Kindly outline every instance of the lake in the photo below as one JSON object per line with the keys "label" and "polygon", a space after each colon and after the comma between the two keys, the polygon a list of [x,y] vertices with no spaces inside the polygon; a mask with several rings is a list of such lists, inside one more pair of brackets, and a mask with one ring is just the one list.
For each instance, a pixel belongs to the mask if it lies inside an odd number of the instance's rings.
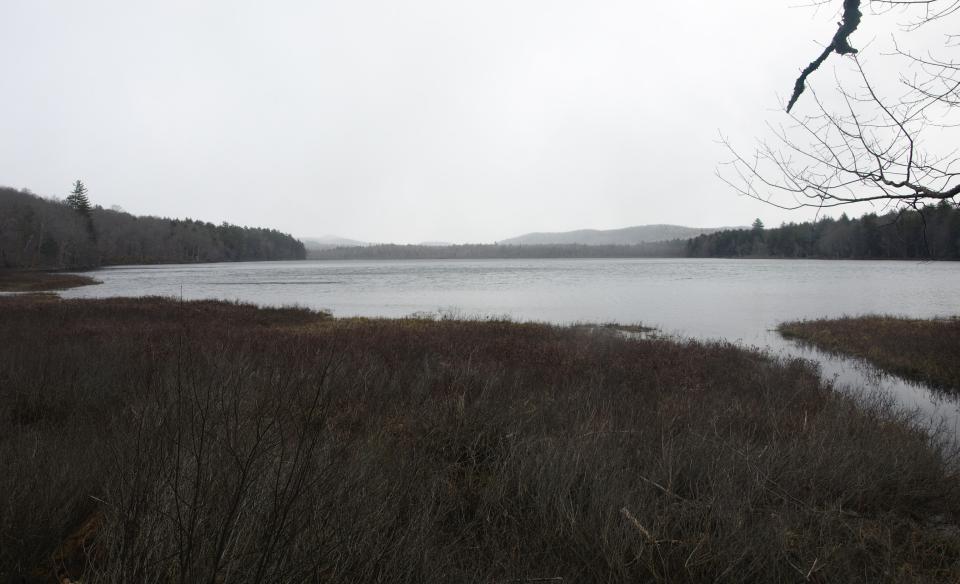
{"label": "lake", "polygon": [[828,355],[783,339],[773,330],[781,321],[873,313],[926,317],[960,315],[960,263],[901,261],[667,259],[520,259],[512,260],[313,261],[236,263],[114,267],[98,270],[95,275],[104,284],[63,291],[65,297],[165,295],[188,299],[217,298],[248,301],[263,305],[297,305],[329,310],[336,316],[376,316],[395,317],[426,313],[472,317],[498,316],[563,324],[582,322],[654,325],[666,334],[703,339],[720,339],[819,361],[823,375],[846,387],[882,391],[908,407],[917,409],[928,422],[958,428],[958,401],[892,376],[882,375],[859,362]]}

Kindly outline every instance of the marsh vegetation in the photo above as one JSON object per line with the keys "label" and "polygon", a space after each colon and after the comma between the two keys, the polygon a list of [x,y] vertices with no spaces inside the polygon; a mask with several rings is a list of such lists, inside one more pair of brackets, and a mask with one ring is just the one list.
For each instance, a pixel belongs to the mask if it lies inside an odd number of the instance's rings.
{"label": "marsh vegetation", "polygon": [[629,339],[600,330],[501,321],[340,319],[302,309],[268,309],[217,301],[181,302],[161,298],[78,300],[23,296],[0,298],[0,493],[0,581],[82,578],[84,582],[525,582],[597,582],[956,581],[960,574],[960,482],[946,449],[878,399],[857,401],[832,390],[805,361],[779,360],[725,343]]}
{"label": "marsh vegetation", "polygon": [[892,316],[864,316],[832,319],[822,319],[798,321],[782,324],[778,329],[785,337],[797,339],[828,351],[861,358],[882,369],[937,388],[954,392],[960,391],[960,318],[916,319]]}
{"label": "marsh vegetation", "polygon": [[6,270],[0,269],[0,292],[45,292],[80,287],[99,283],[99,281],[89,276],[48,271],[32,270],[34,271]]}

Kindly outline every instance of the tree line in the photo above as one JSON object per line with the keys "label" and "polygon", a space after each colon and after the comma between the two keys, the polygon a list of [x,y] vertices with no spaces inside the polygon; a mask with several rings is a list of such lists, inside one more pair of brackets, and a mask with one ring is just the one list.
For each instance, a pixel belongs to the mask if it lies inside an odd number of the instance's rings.
{"label": "tree line", "polygon": [[116,209],[106,209],[89,203],[84,185],[78,181],[67,200],[43,198],[28,192],[0,186],[0,268],[87,268],[105,265],[303,259],[306,255],[304,245],[292,236],[273,229],[245,227],[223,223],[219,225],[196,220],[138,216]]}
{"label": "tree line", "polygon": [[685,253],[684,240],[677,240],[629,245],[536,244],[530,245],[472,244],[435,246],[425,245],[402,245],[390,244],[311,250],[307,254],[310,259],[345,260],[376,259],[502,259],[597,258],[664,257],[683,257]]}
{"label": "tree line", "polygon": [[690,257],[762,257],[785,258],[858,259],[925,259],[960,260],[960,209],[949,201],[943,201],[935,205],[912,210],[893,211],[883,214],[868,213],[857,219],[850,219],[845,213],[836,219],[824,218],[815,222],[791,223],[770,229],[764,229],[762,223],[756,222],[751,230],[730,230],[699,236],[689,240],[686,245],[686,255]]}
{"label": "tree line", "polygon": [[[856,220],[848,217],[824,218],[814,222],[790,223],[768,230],[757,220],[751,229],[728,230],[691,238],[631,245],[592,245],[570,244],[519,245],[473,244],[441,246],[390,244],[309,251],[310,259],[439,259],[725,257],[814,258],[835,259],[960,259],[960,208],[945,200],[934,206],[882,214],[869,213]],[[117,209],[106,209],[90,203],[84,186],[78,181],[69,197],[64,200],[42,198],[27,191],[0,187],[0,268],[84,268],[104,265],[305,259],[308,255],[301,241],[275,230],[182,219],[138,217]]]}
{"label": "tree line", "polygon": [[473,244],[438,246],[388,244],[362,247],[344,247],[308,251],[308,258],[348,260],[371,259],[444,259],[583,258],[721,257],[768,258],[869,259],[923,259],[960,260],[960,209],[952,203],[945,202],[915,210],[892,211],[884,214],[868,213],[855,220],[844,214],[837,219],[826,217],[814,222],[790,223],[769,230],[757,219],[751,229],[734,229],[702,235],[686,240],[675,240],[629,245],[542,244],[532,245]]}

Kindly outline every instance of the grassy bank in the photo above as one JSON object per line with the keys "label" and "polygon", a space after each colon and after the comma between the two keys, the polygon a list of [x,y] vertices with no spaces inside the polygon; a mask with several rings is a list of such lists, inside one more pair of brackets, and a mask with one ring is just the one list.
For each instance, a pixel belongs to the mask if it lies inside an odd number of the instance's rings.
{"label": "grassy bank", "polygon": [[816,373],[798,361],[779,362],[729,345],[626,339],[602,330],[500,322],[338,319],[298,309],[263,310],[244,305],[147,299],[69,300],[7,296],[0,305],[0,582],[83,575],[84,582],[877,582],[955,582],[960,576],[960,483],[929,438],[881,405],[859,406],[821,385]]}
{"label": "grassy bank", "polygon": [[61,290],[100,283],[94,278],[82,275],[45,271],[34,271],[0,270],[0,292],[40,292]]}
{"label": "grassy bank", "polygon": [[886,316],[860,317],[792,322],[781,325],[778,330],[786,337],[799,339],[826,350],[862,358],[887,371],[946,390],[960,391],[960,318],[930,320],[910,319]]}

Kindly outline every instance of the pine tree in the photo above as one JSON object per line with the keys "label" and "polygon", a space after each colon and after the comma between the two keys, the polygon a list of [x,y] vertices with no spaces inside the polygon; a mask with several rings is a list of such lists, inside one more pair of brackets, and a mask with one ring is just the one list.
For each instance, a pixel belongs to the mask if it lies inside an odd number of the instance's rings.
{"label": "pine tree", "polygon": [[761,232],[765,229],[764,223],[760,220],[762,219],[757,218],[752,224],[752,230],[755,232]]}
{"label": "pine tree", "polygon": [[90,213],[91,207],[87,194],[87,190],[84,184],[79,180],[75,181],[73,191],[66,198],[66,203],[75,210],[81,214],[89,217]]}

